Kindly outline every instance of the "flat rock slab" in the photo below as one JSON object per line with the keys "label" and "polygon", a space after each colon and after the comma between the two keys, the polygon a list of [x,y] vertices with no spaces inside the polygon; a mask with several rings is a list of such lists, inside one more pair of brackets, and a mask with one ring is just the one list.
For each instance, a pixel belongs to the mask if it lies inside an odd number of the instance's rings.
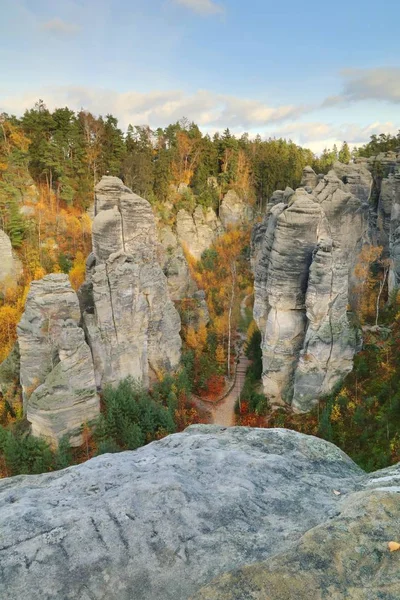
{"label": "flat rock slab", "polygon": [[[384,488],[353,493],[346,497],[341,505],[339,515],[310,530],[289,550],[279,553],[268,560],[221,575],[209,585],[193,596],[193,600],[398,600],[400,596],[400,552],[390,552],[387,543],[399,538],[400,526],[400,487],[393,486],[390,490],[386,483]],[[400,469],[397,467],[397,478],[400,483]]]}
{"label": "flat rock slab", "polygon": [[132,452],[101,456],[81,465],[57,472],[38,476],[22,476],[0,480],[0,598],[11,600],[185,600],[222,573],[260,561],[293,548],[305,532],[338,515],[345,496],[361,487],[366,476],[343,452],[328,442],[284,429],[223,428],[216,426],[198,425]]}

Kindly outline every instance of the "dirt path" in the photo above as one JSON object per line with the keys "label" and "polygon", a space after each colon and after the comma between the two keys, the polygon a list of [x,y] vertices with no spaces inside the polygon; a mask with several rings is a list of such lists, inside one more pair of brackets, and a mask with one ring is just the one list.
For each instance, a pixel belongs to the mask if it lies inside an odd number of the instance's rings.
{"label": "dirt path", "polygon": [[[214,424],[228,427],[235,425],[235,415],[234,411],[236,400],[240,397],[244,384],[247,369],[250,364],[250,360],[245,356],[244,351],[245,342],[246,338],[246,334],[238,330],[237,333],[240,339],[239,361],[237,365],[235,383],[228,395],[221,401],[215,404],[204,400],[196,396],[192,397],[198,409],[204,413],[211,424]],[[240,312],[244,322],[246,319],[246,303],[249,296],[248,294],[242,301],[240,305]]]}
{"label": "dirt path", "polygon": [[215,424],[228,427],[234,425],[235,420],[234,417],[234,410],[235,404],[243,388],[245,379],[246,371],[250,363],[249,359],[244,354],[242,349],[239,359],[239,362],[237,366],[236,379],[234,387],[225,399],[218,404],[211,407],[211,411],[212,423]]}

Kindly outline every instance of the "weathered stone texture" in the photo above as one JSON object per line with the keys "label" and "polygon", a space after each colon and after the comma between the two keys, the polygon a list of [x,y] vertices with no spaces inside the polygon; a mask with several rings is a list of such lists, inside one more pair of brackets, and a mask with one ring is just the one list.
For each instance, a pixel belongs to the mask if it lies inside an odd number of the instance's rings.
{"label": "weathered stone texture", "polygon": [[[351,370],[353,356],[359,345],[357,333],[349,322],[347,312],[352,286],[351,276],[358,252],[367,236],[368,218],[368,205],[365,199],[366,189],[371,187],[371,177],[366,169],[358,167],[352,175],[351,167],[344,165],[319,178],[310,168],[305,170],[303,181],[308,187],[275,193],[267,207],[266,216],[262,224],[258,224],[253,233],[252,247],[255,288],[254,316],[262,334],[264,392],[273,404],[288,403],[298,412],[309,411],[321,395],[330,391],[335,384]],[[360,191],[361,198],[354,196],[352,189]]]}
{"label": "weathered stone texture", "polygon": [[21,275],[22,269],[21,263],[13,251],[10,239],[4,231],[0,229],[0,292],[7,287],[12,287],[16,285],[18,277]]}
{"label": "weathered stone texture", "polygon": [[191,277],[190,270],[181,245],[178,241],[176,236],[170,226],[164,225],[158,230],[158,238],[163,248],[162,265],[163,272],[167,278],[169,294],[172,301],[178,301],[192,296],[197,291],[197,286]]}
{"label": "weathered stone texture", "polygon": [[193,215],[183,209],[178,212],[176,220],[176,231],[178,239],[183,246],[188,250],[193,257],[199,260],[203,251],[210,247],[215,240],[222,232],[221,222],[212,208],[204,209],[199,204],[194,211]]}
{"label": "weathered stone texture", "polygon": [[287,430],[264,430],[238,427],[226,429],[214,426],[194,426],[182,433],[173,435],[135,451],[98,457],[78,466],[56,473],[0,481],[0,528],[2,533],[0,544],[0,590],[7,590],[7,600],[82,600],[86,599],[131,600],[186,600],[201,587],[223,572],[266,559],[279,552],[289,552],[306,532],[341,512],[344,497],[363,485],[364,474],[344,453],[328,442]]}
{"label": "weathered stone texture", "polygon": [[115,384],[129,375],[148,387],[151,377],[162,371],[170,371],[178,365],[180,358],[181,341],[180,336],[180,318],[170,298],[167,281],[160,264],[163,248],[157,243],[155,219],[149,203],[130,191],[117,177],[104,177],[96,187],[95,216],[93,223],[93,253],[88,262],[87,279],[80,294],[84,324],[93,356],[97,386],[102,387],[108,383]]}
{"label": "weathered stone texture", "polygon": [[226,230],[230,227],[236,227],[250,222],[254,216],[253,209],[250,204],[244,200],[233,190],[229,190],[224,197],[220,205],[219,216],[222,225]]}
{"label": "weathered stone texture", "polygon": [[25,306],[25,311],[18,326],[18,338],[20,354],[20,379],[23,391],[24,410],[32,426],[32,433],[37,436],[44,436],[50,443],[57,444],[63,435],[68,434],[72,435],[71,443],[80,444],[80,428],[82,424],[96,417],[99,413],[99,399],[96,392],[93,364],[90,350],[86,343],[83,330],[79,327],[80,313],[77,295],[71,287],[68,276],[60,274],[53,274],[32,282]]}

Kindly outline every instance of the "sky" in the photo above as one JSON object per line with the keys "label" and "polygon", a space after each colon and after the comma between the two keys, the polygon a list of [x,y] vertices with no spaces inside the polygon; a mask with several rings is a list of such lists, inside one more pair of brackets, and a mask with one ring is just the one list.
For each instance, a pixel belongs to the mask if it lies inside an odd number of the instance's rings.
{"label": "sky", "polygon": [[203,131],[212,133],[229,127],[234,133],[288,138],[317,152],[345,140],[352,145],[364,144],[373,133],[396,133],[400,128],[400,0],[336,0],[332,3],[322,0],[140,0],[0,0],[1,11],[0,28],[0,112],[19,115],[41,98],[50,109],[66,106],[76,110],[85,109],[97,115],[111,113],[119,119],[120,126],[148,124],[152,127],[164,126],[183,117],[195,121]]}

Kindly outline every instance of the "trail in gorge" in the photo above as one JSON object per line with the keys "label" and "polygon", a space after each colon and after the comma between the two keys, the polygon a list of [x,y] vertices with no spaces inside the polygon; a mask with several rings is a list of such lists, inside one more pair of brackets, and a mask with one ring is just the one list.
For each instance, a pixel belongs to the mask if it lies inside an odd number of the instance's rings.
{"label": "trail in gorge", "polygon": [[237,366],[234,386],[225,398],[218,403],[212,406],[211,411],[212,423],[215,424],[225,426],[231,426],[235,424],[235,415],[234,411],[236,400],[239,398],[243,388],[247,369],[250,363],[249,359],[245,356],[243,346],[242,344],[240,352],[239,359]]}
{"label": "trail in gorge", "polygon": [[[250,364],[250,360],[245,356],[245,345],[246,335],[238,330],[240,341],[240,347],[235,375],[234,385],[226,397],[211,407],[211,423],[228,427],[235,425],[235,413],[234,411],[236,402],[240,397],[244,385],[247,368]],[[249,294],[243,298],[240,307],[240,311],[243,322],[246,322],[246,304]]]}

